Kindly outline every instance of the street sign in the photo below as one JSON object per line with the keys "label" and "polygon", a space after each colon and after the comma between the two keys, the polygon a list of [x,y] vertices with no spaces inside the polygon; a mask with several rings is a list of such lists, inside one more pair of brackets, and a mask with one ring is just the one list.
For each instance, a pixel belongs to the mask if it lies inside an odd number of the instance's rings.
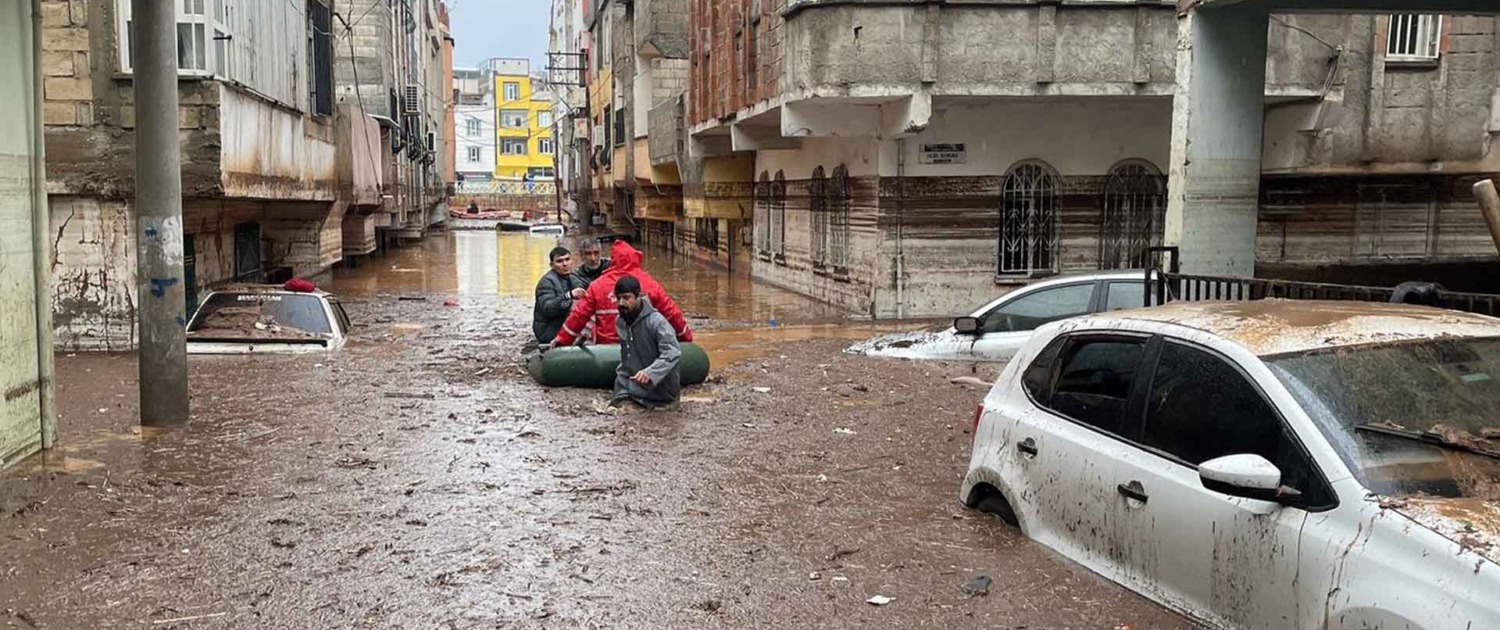
{"label": "street sign", "polygon": [[962,143],[955,144],[922,144],[919,161],[923,164],[961,164],[966,162],[966,145]]}

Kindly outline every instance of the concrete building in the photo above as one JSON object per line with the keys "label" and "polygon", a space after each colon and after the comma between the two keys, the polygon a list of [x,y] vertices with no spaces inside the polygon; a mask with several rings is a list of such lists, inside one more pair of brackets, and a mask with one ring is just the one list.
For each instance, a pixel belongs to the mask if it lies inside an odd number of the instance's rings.
{"label": "concrete building", "polygon": [[462,180],[461,191],[468,186],[481,184],[493,180],[496,169],[495,150],[498,135],[495,131],[497,110],[493,99],[495,83],[490,73],[481,69],[463,68],[455,70],[455,126],[457,170]]}
{"label": "concrete building", "polygon": [[551,180],[554,176],[555,139],[552,134],[553,98],[544,81],[532,74],[530,61],[525,59],[494,59],[490,68],[494,81],[496,130],[496,160],[495,175],[496,179],[519,180],[528,177],[535,180]]}
{"label": "concrete building", "polygon": [[554,96],[553,110],[554,132],[557,144],[556,179],[562,186],[563,205],[573,214],[578,214],[578,208],[588,203],[590,185],[586,185],[589,175],[588,163],[590,126],[586,85],[588,79],[586,54],[588,34],[584,20],[585,9],[593,3],[580,0],[553,0],[549,26],[549,62],[548,73]]}
{"label": "concrete building", "polygon": [[0,85],[8,86],[0,92],[0,135],[0,393],[0,470],[42,448],[50,447],[56,432],[50,320],[49,255],[52,233],[48,222],[41,95],[40,3],[20,0],[0,7]]}
{"label": "concrete building", "polygon": [[[1268,21],[1269,61],[1250,96],[1264,107],[1264,190],[1249,215],[1187,232],[1204,239],[1191,248],[1167,217],[1175,96],[1180,94],[1179,9],[1173,2],[1093,3],[788,2],[784,0],[694,0],[690,10],[691,84],[685,106],[686,150],[675,156],[684,184],[684,213],[671,232],[677,247],[703,258],[750,263],[757,277],[877,317],[950,315],[1034,277],[1075,270],[1142,266],[1144,246],[1178,243],[1207,270],[1255,271],[1255,264],[1220,266],[1215,244],[1234,231],[1271,273],[1295,274],[1400,261],[1438,265],[1496,258],[1466,184],[1496,172],[1493,143],[1499,81],[1494,17],[1391,15],[1279,15]],[[1188,210],[1213,202],[1210,178],[1196,190]]]}
{"label": "concrete building", "polygon": [[[437,138],[446,101],[441,97],[443,39],[434,2],[325,1],[266,3],[243,0],[195,0],[178,4],[184,226],[189,308],[200,292],[228,281],[267,281],[320,274],[345,257],[374,252],[381,227],[396,235],[421,235],[445,194],[438,160],[443,142]],[[135,346],[134,110],[130,45],[131,7],[127,0],[42,1],[42,46],[51,225],[55,233],[53,311],[59,348],[125,351]],[[417,114],[395,123],[397,86],[424,96],[429,80],[439,96],[414,103]],[[403,33],[408,47],[393,49],[391,33]],[[357,64],[348,63],[361,46],[368,52]]]}
{"label": "concrete building", "polygon": [[453,93],[447,81],[451,42],[441,19],[446,10],[437,0],[340,0],[339,13],[348,23],[341,22],[339,44],[335,49],[339,103],[349,105],[380,124],[381,154],[379,171],[384,179],[379,205],[361,208],[345,225],[345,234],[360,235],[358,249],[374,249],[382,240],[421,237],[429,227],[447,217],[446,200],[450,193],[442,156],[450,152],[445,128]]}
{"label": "concrete building", "polygon": [[[658,130],[651,117],[657,107],[670,114],[688,85],[687,0],[644,0],[633,2],[605,0],[583,7],[582,20],[588,27],[577,45],[586,53],[587,102],[585,166],[591,175],[589,182],[576,184],[575,195],[584,198],[580,210],[590,225],[598,229],[638,232],[646,243],[670,246],[677,241],[671,236],[683,211],[682,176],[673,150],[677,141],[663,135],[658,140]],[[660,131],[670,134],[675,127],[668,123]]]}

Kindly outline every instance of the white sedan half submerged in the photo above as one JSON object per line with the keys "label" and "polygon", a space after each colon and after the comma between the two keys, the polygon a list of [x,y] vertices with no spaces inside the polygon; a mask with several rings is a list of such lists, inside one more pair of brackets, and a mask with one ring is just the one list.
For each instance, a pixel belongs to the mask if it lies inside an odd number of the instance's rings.
{"label": "white sedan half submerged", "polygon": [[304,292],[289,291],[279,286],[261,285],[241,285],[214,291],[203,300],[187,328],[187,353],[192,354],[239,354],[262,353],[290,354],[320,352],[342,348],[351,325],[342,305],[333,295],[322,291]]}
{"label": "white sedan half submerged", "polygon": [[925,331],[887,335],[856,344],[848,352],[894,358],[988,362],[1007,362],[1039,326],[1058,320],[1099,312],[1138,308],[1144,305],[1146,270],[1122,270],[1063,276],[1031,284],[1013,291],[975,310],[971,315],[955,320],[954,326],[941,331]]}
{"label": "white sedan half submerged", "polygon": [[1457,630],[1500,627],[1500,319],[1414,306],[1364,303],[1267,300],[1255,302],[1184,303],[1067,320],[1041,327],[1010,364],[977,411],[971,464],[959,496],[967,504],[1000,514],[1032,538],[1108,578],[1217,628]]}

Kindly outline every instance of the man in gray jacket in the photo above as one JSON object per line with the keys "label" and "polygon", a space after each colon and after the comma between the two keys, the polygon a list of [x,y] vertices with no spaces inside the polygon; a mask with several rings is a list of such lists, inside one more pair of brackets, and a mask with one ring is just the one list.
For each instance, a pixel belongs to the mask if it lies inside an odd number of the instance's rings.
{"label": "man in gray jacket", "polygon": [[631,401],[649,409],[675,406],[680,395],[680,368],[681,350],[675,329],[651,304],[648,297],[642,294],[640,282],[635,277],[625,276],[618,280],[614,288],[614,295],[618,303],[619,311],[616,327],[620,341],[621,359],[617,372],[611,405],[617,407]]}
{"label": "man in gray jacket", "polygon": [[541,278],[536,288],[533,327],[533,332],[539,344],[550,344],[558,334],[573,305],[573,300],[583,297],[585,284],[581,279],[572,274],[572,260],[570,251],[563,247],[555,247],[549,254],[551,270]]}

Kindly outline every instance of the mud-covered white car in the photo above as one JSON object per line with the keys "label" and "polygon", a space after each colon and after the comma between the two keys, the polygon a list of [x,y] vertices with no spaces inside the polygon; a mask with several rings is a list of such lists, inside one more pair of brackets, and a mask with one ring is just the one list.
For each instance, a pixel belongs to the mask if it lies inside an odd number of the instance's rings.
{"label": "mud-covered white car", "polygon": [[1028,536],[1118,583],[1217,628],[1500,629],[1500,319],[1407,305],[1270,300],[1255,302],[1184,303],[1073,319],[1043,326],[1009,365],[977,411],[973,453],[960,500],[1017,523]]}
{"label": "mud-covered white car", "polygon": [[856,344],[848,352],[878,356],[923,360],[952,360],[982,362],[1004,362],[1009,360],[1039,326],[1058,320],[1099,312],[1139,308],[1144,305],[1146,270],[1121,270],[1115,271],[1066,275],[1027,285],[979,307],[968,316],[956,318],[953,326],[941,331],[922,331],[887,335]]}
{"label": "mud-covered white car", "polygon": [[331,294],[321,291],[301,292],[270,285],[241,285],[214,291],[204,298],[187,327],[187,350],[189,354],[239,354],[262,353],[290,354],[320,352],[339,349],[345,344],[350,327],[349,319],[341,303]]}

